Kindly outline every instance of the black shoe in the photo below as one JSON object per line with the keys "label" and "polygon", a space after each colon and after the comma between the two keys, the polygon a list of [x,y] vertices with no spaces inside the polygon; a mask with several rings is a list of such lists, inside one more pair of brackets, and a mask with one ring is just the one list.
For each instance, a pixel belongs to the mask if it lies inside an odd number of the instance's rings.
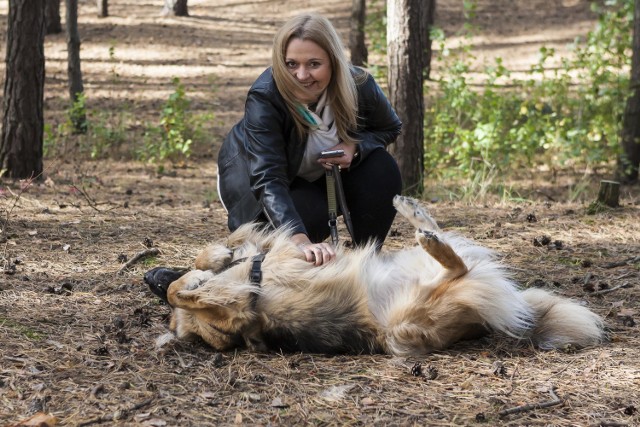
{"label": "black shoe", "polygon": [[156,267],[144,274],[144,282],[148,285],[151,292],[168,304],[167,295],[167,291],[170,284],[188,272],[188,270],[182,269],[171,269],[163,267]]}

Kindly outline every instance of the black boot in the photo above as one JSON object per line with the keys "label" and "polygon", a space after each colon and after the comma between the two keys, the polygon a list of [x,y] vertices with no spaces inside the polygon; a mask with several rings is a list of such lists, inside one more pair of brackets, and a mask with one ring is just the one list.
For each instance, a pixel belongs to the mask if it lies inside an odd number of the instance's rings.
{"label": "black boot", "polygon": [[170,284],[189,271],[185,269],[171,269],[163,267],[156,267],[144,274],[144,282],[148,285],[151,292],[160,298],[166,303],[168,304],[167,295],[167,291]]}

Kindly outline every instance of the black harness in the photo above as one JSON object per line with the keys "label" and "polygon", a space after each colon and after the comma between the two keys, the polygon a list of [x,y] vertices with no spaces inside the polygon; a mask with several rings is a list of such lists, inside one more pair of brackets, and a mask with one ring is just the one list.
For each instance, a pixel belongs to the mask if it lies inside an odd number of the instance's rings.
{"label": "black harness", "polygon": [[[250,282],[258,288],[260,288],[260,284],[263,278],[261,265],[267,255],[263,253],[260,253],[251,257],[251,268],[249,276]],[[239,335],[236,333],[229,332],[210,324],[208,326],[220,333],[235,340],[239,340]],[[248,260],[248,257],[244,257],[236,260],[227,265],[221,270],[218,272],[222,272],[242,263]],[[258,297],[259,296],[258,292],[251,292],[251,307],[254,311],[256,306]]]}
{"label": "black harness", "polygon": [[[259,287],[262,280],[262,270],[261,265],[267,255],[263,253],[260,253],[251,257],[251,263],[252,263],[250,272],[249,277],[251,283]],[[242,263],[248,260],[248,257],[244,257],[233,261],[227,265],[222,269],[218,272],[222,272]]]}

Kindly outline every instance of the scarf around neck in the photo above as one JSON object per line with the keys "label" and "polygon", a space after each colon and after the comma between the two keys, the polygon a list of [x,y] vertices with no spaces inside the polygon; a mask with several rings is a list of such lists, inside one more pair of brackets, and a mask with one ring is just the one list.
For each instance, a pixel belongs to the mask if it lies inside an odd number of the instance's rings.
{"label": "scarf around neck", "polygon": [[317,180],[324,175],[324,169],[317,162],[320,152],[333,147],[339,143],[339,140],[334,122],[334,116],[330,106],[327,103],[327,94],[326,90],[321,96],[314,111],[310,110],[308,105],[300,105],[299,110],[310,126],[304,156],[300,167],[296,175],[310,182]]}

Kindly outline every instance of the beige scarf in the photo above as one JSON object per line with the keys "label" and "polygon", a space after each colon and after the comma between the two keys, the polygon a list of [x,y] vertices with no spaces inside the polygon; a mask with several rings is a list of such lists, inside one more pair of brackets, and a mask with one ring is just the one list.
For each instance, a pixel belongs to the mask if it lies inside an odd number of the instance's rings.
{"label": "beige scarf", "polygon": [[338,144],[339,140],[334,122],[334,116],[329,105],[326,104],[327,95],[325,91],[319,100],[315,111],[311,111],[307,106],[301,106],[301,111],[306,120],[311,124],[303,160],[297,174],[300,177],[310,182],[317,180],[324,175],[325,170],[317,161],[321,151],[329,149]]}

